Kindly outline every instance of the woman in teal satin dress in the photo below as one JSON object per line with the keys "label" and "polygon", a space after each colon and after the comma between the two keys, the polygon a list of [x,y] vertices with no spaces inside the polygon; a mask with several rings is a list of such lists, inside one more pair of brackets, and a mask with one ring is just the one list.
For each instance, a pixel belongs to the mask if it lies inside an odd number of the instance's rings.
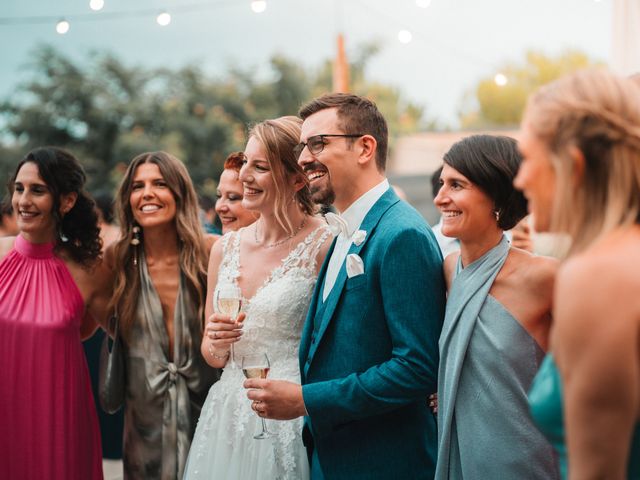
{"label": "woman in teal satin dress", "polygon": [[537,231],[550,231],[567,234],[573,243],[557,278],[554,297],[554,323],[551,334],[551,354],[547,356],[533,384],[529,399],[533,416],[559,452],[563,477],[573,479],[640,478],[640,255],[640,88],[629,79],[618,77],[604,70],[588,70],[567,76],[541,88],[530,98],[522,125],[520,145],[524,160],[515,182],[528,198]]}

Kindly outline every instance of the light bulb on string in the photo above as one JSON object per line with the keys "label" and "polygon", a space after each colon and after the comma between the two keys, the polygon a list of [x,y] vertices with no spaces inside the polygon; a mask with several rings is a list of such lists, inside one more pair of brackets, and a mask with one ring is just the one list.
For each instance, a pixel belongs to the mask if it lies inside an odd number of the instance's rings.
{"label": "light bulb on string", "polygon": [[62,35],[66,34],[69,30],[70,29],[70,25],[68,21],[64,19],[61,19],[56,25],[56,32],[61,35]]}
{"label": "light bulb on string", "polygon": [[171,22],[171,15],[166,11],[159,14],[156,19],[157,23],[161,26],[166,26],[170,24]]}
{"label": "light bulb on string", "polygon": [[416,0],[416,5],[421,8],[425,8],[425,9],[429,7],[431,3],[431,0]]}
{"label": "light bulb on string", "polygon": [[267,6],[267,4],[265,0],[253,0],[251,3],[251,8],[254,13],[261,13],[265,11]]}
{"label": "light bulb on string", "polygon": [[97,11],[101,10],[104,6],[104,0],[90,0],[89,5],[92,11]]}
{"label": "light bulb on string", "polygon": [[412,35],[410,31],[406,30],[400,30],[398,33],[398,39],[401,43],[406,44],[410,43],[412,40]]}
{"label": "light bulb on string", "polygon": [[502,73],[497,73],[494,78],[494,80],[495,84],[501,87],[506,85],[508,83],[508,79],[507,76]]}

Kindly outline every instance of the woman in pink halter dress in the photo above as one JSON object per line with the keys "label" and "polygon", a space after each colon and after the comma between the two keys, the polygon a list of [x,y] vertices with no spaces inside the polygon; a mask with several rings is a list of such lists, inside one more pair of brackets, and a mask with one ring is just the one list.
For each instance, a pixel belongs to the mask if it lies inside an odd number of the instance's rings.
{"label": "woman in pink halter dress", "polygon": [[[91,315],[99,319],[109,298],[100,296],[108,279],[100,263],[100,242],[93,202],[83,190],[85,175],[77,161],[70,153],[54,148],[42,148],[31,151],[18,166],[10,185],[13,206],[18,218],[19,236],[0,239],[0,459],[0,479],[35,479],[86,480],[102,478],[100,438],[95,408],[81,339],[91,335],[97,326]],[[89,308],[91,314],[86,314],[85,306]]]}

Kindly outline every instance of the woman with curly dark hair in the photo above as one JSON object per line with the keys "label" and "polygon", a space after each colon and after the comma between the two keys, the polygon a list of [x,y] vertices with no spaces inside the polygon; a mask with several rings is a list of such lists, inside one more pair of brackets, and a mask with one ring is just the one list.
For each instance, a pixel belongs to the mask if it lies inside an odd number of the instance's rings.
{"label": "woman with curly dark hair", "polygon": [[19,236],[0,239],[0,385],[2,435],[0,439],[0,478],[102,479],[100,437],[90,382],[81,340],[92,335],[96,327],[95,319],[102,319],[109,299],[110,278],[101,261],[101,243],[93,201],[84,190],[85,173],[73,154],[54,147],[32,149],[18,165],[8,186],[13,208],[17,214]]}

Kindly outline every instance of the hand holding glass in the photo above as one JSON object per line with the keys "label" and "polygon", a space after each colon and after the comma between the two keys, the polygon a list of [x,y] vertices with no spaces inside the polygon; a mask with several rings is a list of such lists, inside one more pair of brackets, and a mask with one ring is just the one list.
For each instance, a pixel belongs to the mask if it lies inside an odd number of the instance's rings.
{"label": "hand holding glass", "polygon": [[[242,300],[241,290],[235,284],[223,284],[218,286],[217,286],[214,297],[214,310],[223,315],[229,316],[232,320],[236,319],[240,312]],[[230,350],[230,366],[234,368],[236,367],[234,356],[234,347],[231,343]]]}
{"label": "hand holding glass", "polygon": [[[253,354],[242,356],[241,367],[246,378],[259,378],[266,379],[270,369],[270,364],[266,353],[262,353],[258,354]],[[271,437],[271,433],[267,430],[265,420],[262,416],[261,418],[262,426],[262,431],[252,437],[255,439],[265,439]]]}

